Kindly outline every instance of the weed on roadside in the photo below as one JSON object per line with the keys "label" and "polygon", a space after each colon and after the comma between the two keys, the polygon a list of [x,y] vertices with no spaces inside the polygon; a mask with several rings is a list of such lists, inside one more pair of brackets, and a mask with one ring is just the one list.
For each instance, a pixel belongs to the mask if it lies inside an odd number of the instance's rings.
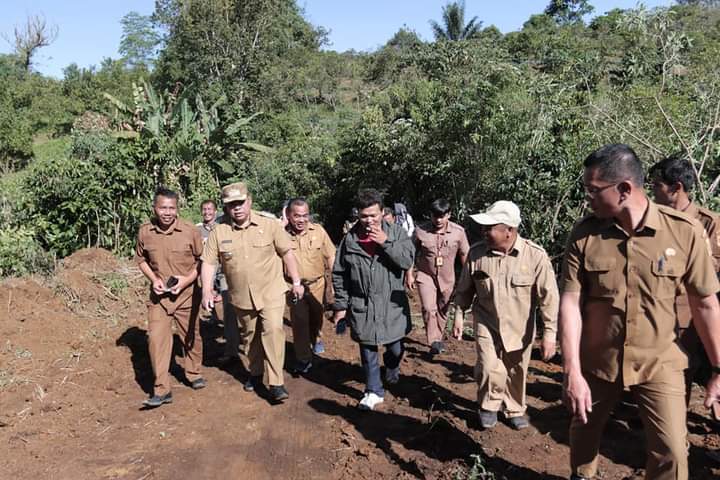
{"label": "weed on roadside", "polygon": [[481,454],[474,454],[469,457],[473,460],[473,464],[470,469],[461,468],[456,471],[453,477],[454,480],[498,480],[494,473],[488,470],[486,466],[483,463],[483,459]]}

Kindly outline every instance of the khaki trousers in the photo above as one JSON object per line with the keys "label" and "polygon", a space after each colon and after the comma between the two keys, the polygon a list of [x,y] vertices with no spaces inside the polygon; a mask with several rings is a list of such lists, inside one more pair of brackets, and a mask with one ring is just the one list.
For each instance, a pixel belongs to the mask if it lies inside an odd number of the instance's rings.
{"label": "khaki trousers", "polygon": [[504,405],[503,413],[508,418],[522,416],[526,410],[526,379],[532,348],[532,343],[523,349],[510,352],[505,351],[499,336],[491,331],[483,323],[475,322],[475,331],[477,350],[477,361],[475,367],[475,376],[478,386],[478,403],[481,409],[496,412],[500,411]]}
{"label": "khaki trousers", "polygon": [[283,371],[285,352],[285,333],[283,327],[283,320],[284,304],[274,307],[264,308],[260,310],[248,310],[235,308],[236,316],[241,326],[241,337],[243,349],[246,359],[245,366],[252,376],[262,376],[266,369],[268,374],[268,382],[270,386],[279,386],[284,384]]}
{"label": "khaki trousers", "polygon": [[152,304],[148,306],[148,344],[151,363],[155,378],[153,395],[163,396],[171,391],[169,370],[173,347],[173,340],[172,325],[174,320],[182,343],[184,359],[183,366],[187,380],[191,382],[201,378],[202,352],[202,340],[200,334],[200,323],[198,317],[198,307],[197,302],[188,302],[187,308],[179,308],[170,315],[161,304]]}
{"label": "khaki trousers", "polygon": [[294,348],[296,359],[300,361],[305,362],[312,360],[312,356],[313,352],[312,348],[316,341],[323,324],[324,316],[323,298],[325,293],[325,281],[323,277],[306,287],[306,295],[294,305],[290,304],[290,316],[292,327]]}
{"label": "khaki trousers", "polygon": [[[645,480],[688,480],[686,413],[684,379],[683,371],[667,371],[663,369],[658,372],[651,381],[629,387],[630,391],[638,405],[640,417],[646,433],[647,454]],[[588,423],[583,425],[579,420],[573,418],[570,428],[571,465],[573,473],[590,479],[597,473],[598,453],[603,430],[611,412],[623,392],[622,382],[606,382],[586,373],[585,377],[591,390],[593,410],[588,415]]]}
{"label": "khaki trousers", "polygon": [[448,311],[452,294],[452,287],[445,291],[441,290],[436,278],[418,270],[416,276],[416,284],[419,292],[422,309],[423,320],[426,327],[427,340],[430,345],[434,342],[442,341],[446,328]]}

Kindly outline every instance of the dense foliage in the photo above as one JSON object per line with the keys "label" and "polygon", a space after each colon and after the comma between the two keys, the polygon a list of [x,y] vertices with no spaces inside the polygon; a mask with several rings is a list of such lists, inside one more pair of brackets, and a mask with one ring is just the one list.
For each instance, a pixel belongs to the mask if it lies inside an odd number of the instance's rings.
{"label": "dense foliage", "polygon": [[61,81],[26,71],[13,55],[0,56],[0,188],[0,275],[17,274],[33,269],[20,268],[10,239],[20,237],[61,257],[82,246],[98,245],[128,254],[138,225],[147,218],[153,189],[163,183],[182,193],[182,215],[195,218],[202,199],[218,197],[220,185],[241,179],[249,182],[258,207],[277,213],[286,198],[304,195],[335,237],[350,208],[351,196],[361,185],[384,189],[388,202],[404,201],[420,219],[431,200],[442,195],[452,200],[458,220],[498,199],[512,199],[523,208],[525,234],[558,255],[571,224],[584,212],[579,181],[581,160],[592,150],[607,142],[629,142],[648,164],[677,151],[694,160],[700,181],[697,200],[715,207],[720,174],[720,12],[716,2],[682,2],[673,8],[618,10],[590,19],[591,1],[552,1],[542,14],[532,16],[519,31],[503,34],[454,4],[438,12],[437,40],[427,43],[405,26],[373,53],[321,51],[326,31],[307,22],[293,0],[159,0],[153,18],[129,15],[123,20],[123,57],[86,70],[70,65]]}

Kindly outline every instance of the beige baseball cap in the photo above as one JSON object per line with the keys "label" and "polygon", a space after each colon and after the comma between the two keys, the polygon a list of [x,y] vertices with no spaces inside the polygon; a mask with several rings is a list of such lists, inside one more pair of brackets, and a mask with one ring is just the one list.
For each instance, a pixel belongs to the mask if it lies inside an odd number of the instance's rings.
{"label": "beige baseball cap", "polygon": [[501,200],[494,203],[484,212],[469,216],[477,223],[483,225],[489,225],[504,224],[516,228],[520,225],[521,221],[520,209],[515,203],[508,201]]}
{"label": "beige baseball cap", "polygon": [[222,192],[222,200],[223,204],[227,204],[236,201],[243,201],[247,199],[248,195],[248,190],[246,184],[242,182],[237,182],[223,187]]}

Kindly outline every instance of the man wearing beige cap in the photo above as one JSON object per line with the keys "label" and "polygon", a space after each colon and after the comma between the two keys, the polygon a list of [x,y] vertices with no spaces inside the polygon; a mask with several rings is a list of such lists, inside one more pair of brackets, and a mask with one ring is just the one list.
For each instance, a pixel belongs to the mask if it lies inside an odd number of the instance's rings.
{"label": "man wearing beige cap", "polygon": [[[472,305],[477,346],[477,359],[475,374],[478,385],[479,416],[482,428],[492,428],[497,422],[497,415],[501,408],[510,425],[516,429],[526,428],[529,424],[525,414],[526,409],[525,398],[526,378],[535,332],[534,310],[536,306],[544,325],[541,357],[547,362],[555,353],[556,331],[559,297],[555,276],[548,256],[542,247],[519,236],[517,229],[521,222],[520,210],[513,202],[497,201],[485,212],[470,217],[481,226],[485,241],[472,245],[456,291],[456,303],[464,310]],[[459,339],[463,329],[462,315],[456,315],[454,333]]]}
{"label": "man wearing beige cap", "polygon": [[283,369],[285,350],[285,336],[283,325],[285,298],[288,288],[283,276],[283,264],[292,284],[291,296],[302,298],[304,292],[290,238],[276,219],[270,218],[252,210],[252,198],[244,183],[235,183],[222,188],[222,199],[225,211],[230,221],[217,225],[209,235],[203,251],[201,275],[203,290],[203,306],[209,310],[213,305],[212,281],[219,263],[226,277],[231,303],[235,309],[237,318],[241,325],[243,349],[248,360],[250,377],[244,385],[245,391],[253,391],[261,386],[264,371],[267,371],[270,397],[274,402],[280,402],[288,398],[283,379]]}

